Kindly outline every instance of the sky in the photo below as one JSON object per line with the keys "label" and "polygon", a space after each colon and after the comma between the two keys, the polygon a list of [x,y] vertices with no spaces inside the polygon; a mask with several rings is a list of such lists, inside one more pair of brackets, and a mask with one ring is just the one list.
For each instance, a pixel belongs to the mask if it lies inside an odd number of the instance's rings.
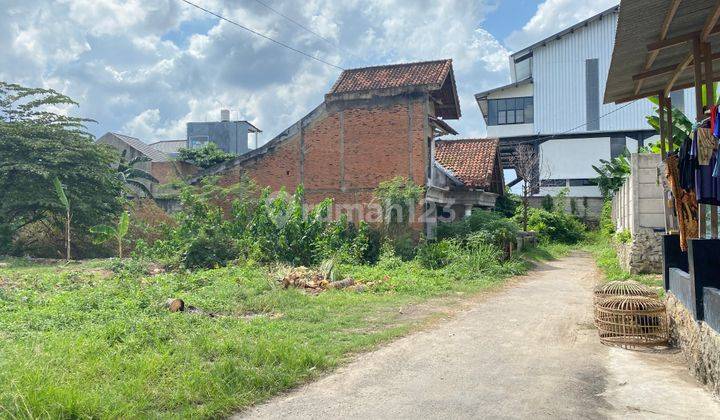
{"label": "sky", "polygon": [[[185,138],[185,122],[218,120],[222,108],[231,109],[231,118],[246,120],[263,130],[258,143],[265,143],[320,104],[341,71],[249,33],[178,0],[0,0],[0,46],[0,80],[29,86],[52,88],[71,97],[81,105],[56,110],[97,120],[88,127],[97,137],[111,130],[149,141]],[[402,62],[452,58],[463,118],[449,123],[464,137],[484,137],[485,127],[473,94],[509,83],[508,54],[617,4],[615,0],[235,0],[191,0],[196,4],[343,69]]]}

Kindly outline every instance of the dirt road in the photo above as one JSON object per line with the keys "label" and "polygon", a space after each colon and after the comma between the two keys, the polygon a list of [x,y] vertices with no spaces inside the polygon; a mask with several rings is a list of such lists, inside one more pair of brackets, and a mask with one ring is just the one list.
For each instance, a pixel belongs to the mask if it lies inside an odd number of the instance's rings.
{"label": "dirt road", "polygon": [[236,418],[445,418],[620,418],[720,418],[720,405],[688,374],[679,354],[670,352],[649,354],[610,348],[600,344],[592,324],[591,291],[598,275],[594,263],[587,255],[579,253],[541,266],[523,279],[501,291],[480,299],[453,319],[431,329],[411,335],[364,355],[329,376],[239,414]]}

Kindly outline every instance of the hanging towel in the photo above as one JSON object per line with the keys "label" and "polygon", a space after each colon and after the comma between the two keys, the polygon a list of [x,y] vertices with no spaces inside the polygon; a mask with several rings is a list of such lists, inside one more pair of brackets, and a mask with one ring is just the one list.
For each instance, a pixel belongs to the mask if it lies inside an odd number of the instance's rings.
{"label": "hanging towel", "polygon": [[718,148],[716,154],[716,159],[715,166],[713,171],[712,176],[716,178],[720,178],[720,148]]}
{"label": "hanging towel", "polygon": [[720,122],[718,118],[718,113],[720,113],[720,109],[717,105],[713,105],[711,108],[711,125],[713,133],[714,136],[720,138]]}

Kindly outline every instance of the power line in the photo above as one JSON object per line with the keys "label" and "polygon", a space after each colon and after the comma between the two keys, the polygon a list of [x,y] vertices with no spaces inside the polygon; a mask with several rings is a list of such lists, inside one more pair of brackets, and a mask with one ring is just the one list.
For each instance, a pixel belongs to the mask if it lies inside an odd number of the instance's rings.
{"label": "power line", "polygon": [[190,1],[186,0],[179,0],[185,3],[196,8],[214,16],[251,33],[270,41],[276,44],[291,50],[304,56],[340,70],[344,70],[344,68],[334,64],[295,48],[283,42],[274,39],[270,37],[222,16]]}
{"label": "power line", "polygon": [[362,58],[355,52],[346,49],[340,46],[338,43],[334,42],[315,31],[305,26],[296,20],[290,17],[275,9],[263,1],[261,0],[255,0],[255,1],[268,9],[272,12],[284,18],[297,26],[322,40],[332,47],[337,49],[343,53],[349,55],[351,55],[358,58]]}
{"label": "power line", "polygon": [[587,125],[591,122],[596,122],[605,117],[629,106],[641,99],[635,99],[635,100],[606,113],[593,120],[588,121],[584,123],[570,129],[562,132],[531,140],[527,140],[513,143],[510,145],[515,146],[525,144],[534,143],[553,139],[558,136],[566,134],[576,130]]}
{"label": "power line", "polygon": [[260,0],[255,0],[255,1],[271,11],[276,14],[286,19],[291,22],[297,26],[314,35],[334,47],[337,47],[337,45],[313,30],[303,25],[299,22],[275,9],[266,3]]}

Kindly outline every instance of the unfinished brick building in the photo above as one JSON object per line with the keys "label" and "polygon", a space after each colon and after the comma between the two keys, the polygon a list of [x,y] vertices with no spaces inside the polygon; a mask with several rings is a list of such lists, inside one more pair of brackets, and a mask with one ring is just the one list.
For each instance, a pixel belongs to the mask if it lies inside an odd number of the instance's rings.
{"label": "unfinished brick building", "polygon": [[[472,160],[459,165],[455,160],[456,169],[487,172],[467,180],[435,159],[436,137],[446,134],[457,134],[444,120],[460,118],[460,110],[451,60],[430,61],[345,70],[318,107],[263,146],[208,170],[205,174],[221,175],[221,182],[227,184],[237,182],[242,173],[247,173],[261,186],[292,191],[301,183],[304,187],[308,204],[315,204],[327,197],[333,198],[337,209],[348,214],[353,220],[368,219],[368,206],[373,200],[373,191],[381,181],[402,175],[427,188],[420,210],[426,210],[429,218],[416,214],[413,224],[418,228],[424,226],[430,234],[438,207],[460,205],[462,209],[476,207],[492,207],[497,196],[503,193],[503,182],[496,142],[485,140],[463,141],[476,152],[463,155]],[[485,147],[491,143],[496,147]]]}

